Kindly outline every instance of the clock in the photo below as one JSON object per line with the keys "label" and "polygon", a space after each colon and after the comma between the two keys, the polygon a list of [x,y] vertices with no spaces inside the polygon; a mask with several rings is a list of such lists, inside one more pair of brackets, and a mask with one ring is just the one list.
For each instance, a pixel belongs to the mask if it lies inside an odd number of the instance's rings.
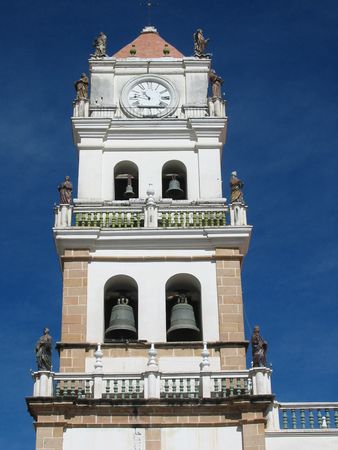
{"label": "clock", "polygon": [[121,107],[128,116],[150,118],[162,117],[171,115],[176,110],[178,99],[174,86],[169,82],[161,77],[153,76],[143,76],[132,80],[125,85],[122,91],[121,100]]}

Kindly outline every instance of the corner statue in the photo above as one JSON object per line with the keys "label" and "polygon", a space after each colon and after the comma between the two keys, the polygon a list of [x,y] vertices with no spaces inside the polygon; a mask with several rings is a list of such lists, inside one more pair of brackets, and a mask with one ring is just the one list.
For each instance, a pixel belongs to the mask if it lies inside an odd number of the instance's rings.
{"label": "corner statue", "polygon": [[60,204],[71,204],[72,198],[72,191],[73,187],[69,176],[65,176],[65,181],[58,186],[58,190],[60,194]]}
{"label": "corner statue", "polygon": [[39,371],[51,371],[52,363],[52,356],[51,352],[52,342],[52,338],[49,334],[49,329],[44,327],[44,334],[40,338],[37,343],[35,349],[37,366]]}
{"label": "corner statue", "polygon": [[216,74],[215,70],[212,69],[209,73],[209,80],[211,85],[212,95],[213,98],[222,98],[221,89],[223,83],[223,79],[219,76]]}
{"label": "corner statue", "polygon": [[244,183],[238,178],[237,177],[237,172],[233,171],[231,175],[230,181],[231,197],[231,203],[236,203],[234,202],[240,203],[244,203],[244,199],[242,190],[244,185]]}
{"label": "corner statue", "polygon": [[82,72],[82,74],[79,80],[78,80],[74,83],[76,92],[76,100],[79,100],[88,99],[88,94],[89,80],[86,74]]}
{"label": "corner statue", "polygon": [[106,48],[107,36],[102,32],[100,32],[98,37],[94,40],[93,47],[95,48],[95,52],[93,56],[98,58],[105,57],[106,55]]}
{"label": "corner statue", "polygon": [[264,341],[260,334],[260,330],[259,326],[255,326],[251,340],[252,350],[253,367],[266,367],[266,361],[267,343],[268,342]]}
{"label": "corner statue", "polygon": [[197,29],[193,36],[194,42],[194,56],[198,57],[199,58],[206,58],[210,57],[210,54],[206,54],[205,51],[209,38],[204,38],[202,29]]}

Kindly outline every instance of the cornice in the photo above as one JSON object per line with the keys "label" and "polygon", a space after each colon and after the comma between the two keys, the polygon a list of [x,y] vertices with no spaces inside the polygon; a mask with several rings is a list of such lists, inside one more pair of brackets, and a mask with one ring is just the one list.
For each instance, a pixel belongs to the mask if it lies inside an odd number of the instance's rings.
{"label": "cornice", "polygon": [[250,241],[252,226],[237,227],[227,226],[223,228],[213,229],[209,228],[199,229],[163,229],[155,228],[125,229],[121,230],[117,229],[86,228],[74,227],[53,229],[54,237],[56,246],[59,256],[63,255],[64,251],[69,248],[76,249],[89,249],[92,253],[96,250],[108,250],[112,249],[117,250],[174,250],[178,249],[183,250],[207,250],[212,251],[218,248],[238,248],[241,254],[246,255]]}

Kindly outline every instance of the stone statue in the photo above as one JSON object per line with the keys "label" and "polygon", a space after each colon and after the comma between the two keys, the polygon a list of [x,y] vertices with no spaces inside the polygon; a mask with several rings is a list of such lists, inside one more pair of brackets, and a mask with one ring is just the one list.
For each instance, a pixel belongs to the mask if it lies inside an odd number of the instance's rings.
{"label": "stone statue", "polygon": [[251,340],[252,350],[253,367],[266,367],[266,356],[267,348],[268,346],[266,341],[264,341],[260,334],[260,328],[259,326],[255,326]]}
{"label": "stone statue", "polygon": [[73,187],[69,176],[66,176],[64,182],[62,183],[58,186],[58,190],[60,194],[60,204],[71,204],[72,200],[72,191]]}
{"label": "stone statue", "polygon": [[223,79],[219,76],[216,74],[215,70],[212,69],[209,74],[209,78],[211,85],[212,93],[212,97],[215,98],[222,98],[221,89],[223,83]]}
{"label": "stone statue", "polygon": [[203,35],[203,30],[201,29],[197,29],[193,36],[194,42],[194,56],[201,58],[206,57],[210,57],[210,54],[206,54],[205,51],[209,38],[205,39]]}
{"label": "stone statue", "polygon": [[39,371],[51,371],[52,363],[52,338],[49,334],[49,329],[44,327],[43,334],[37,342],[35,349],[37,366]]}
{"label": "stone statue", "polygon": [[100,32],[98,37],[94,40],[93,46],[95,49],[94,57],[101,58],[106,56],[106,48],[107,36],[102,32]]}
{"label": "stone statue", "polygon": [[84,73],[83,72],[80,78],[80,79],[75,82],[76,98],[76,100],[79,100],[88,99],[89,81],[88,76]]}
{"label": "stone statue", "polygon": [[244,183],[238,178],[237,177],[237,172],[233,171],[231,175],[230,181],[231,197],[231,203],[235,203],[236,202],[240,203],[244,203],[244,199],[242,190],[244,185]]}

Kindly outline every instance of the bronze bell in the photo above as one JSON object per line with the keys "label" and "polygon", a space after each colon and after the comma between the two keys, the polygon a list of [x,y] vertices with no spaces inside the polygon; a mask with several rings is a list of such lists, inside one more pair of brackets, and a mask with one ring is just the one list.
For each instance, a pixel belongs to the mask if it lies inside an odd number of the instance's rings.
{"label": "bronze bell", "polygon": [[195,340],[199,339],[200,335],[200,331],[196,324],[195,316],[193,308],[187,301],[187,297],[181,295],[178,299],[177,304],[174,305],[171,311],[170,327],[167,333],[170,341],[189,340]]}
{"label": "bronze bell", "polygon": [[180,184],[176,177],[178,175],[174,174],[172,175],[172,179],[170,180],[168,189],[165,192],[166,196],[173,199],[181,199],[184,195],[184,191],[181,189]]}
{"label": "bronze bell", "polygon": [[134,178],[130,175],[128,175],[128,179],[126,189],[124,193],[124,197],[129,199],[130,198],[135,196],[135,194],[133,190],[132,183],[132,178]]}
{"label": "bronze bell", "polygon": [[110,319],[109,326],[105,332],[105,337],[109,339],[135,339],[137,336],[137,329],[136,331],[133,309],[129,304],[128,306],[129,300],[123,297],[118,299],[117,303],[112,309]]}

